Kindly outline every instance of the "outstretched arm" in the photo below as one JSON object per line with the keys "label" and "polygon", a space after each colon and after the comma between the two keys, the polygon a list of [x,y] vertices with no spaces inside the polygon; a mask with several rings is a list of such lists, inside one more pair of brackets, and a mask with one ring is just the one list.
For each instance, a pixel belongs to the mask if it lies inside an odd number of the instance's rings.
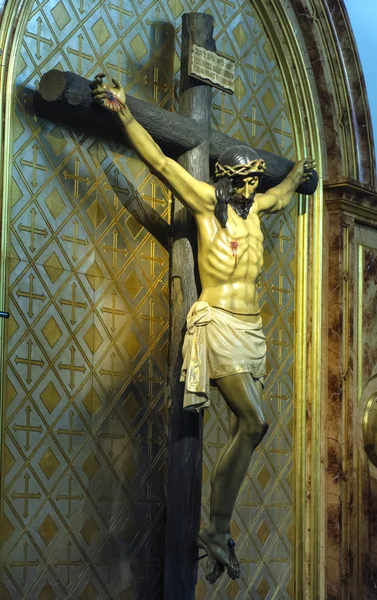
{"label": "outstretched arm", "polygon": [[292,170],[289,174],[281,183],[274,187],[269,189],[266,193],[255,196],[258,204],[258,214],[261,215],[279,211],[288,205],[296,190],[299,186],[302,183],[309,180],[312,175],[311,171],[315,168],[316,164],[314,160],[303,159],[295,164]]}
{"label": "outstretched arm", "polygon": [[104,84],[102,80],[105,74],[99,74],[91,84],[94,101],[116,115],[120,128],[138,154],[151,170],[157,173],[159,178],[167,185],[189,210],[195,214],[200,214],[213,207],[215,197],[213,187],[197,180],[175,161],[166,156],[150,135],[133,117],[126,103],[125,93],[119,82],[113,79],[114,88]]}

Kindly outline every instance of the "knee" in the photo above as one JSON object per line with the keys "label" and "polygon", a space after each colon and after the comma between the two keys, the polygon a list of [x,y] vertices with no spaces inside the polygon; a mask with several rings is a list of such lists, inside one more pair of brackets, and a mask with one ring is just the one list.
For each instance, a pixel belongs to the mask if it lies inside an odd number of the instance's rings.
{"label": "knee", "polygon": [[266,422],[258,420],[252,419],[250,420],[245,420],[241,427],[243,428],[244,432],[247,436],[253,443],[254,448],[262,441],[266,434],[269,428],[269,426]]}

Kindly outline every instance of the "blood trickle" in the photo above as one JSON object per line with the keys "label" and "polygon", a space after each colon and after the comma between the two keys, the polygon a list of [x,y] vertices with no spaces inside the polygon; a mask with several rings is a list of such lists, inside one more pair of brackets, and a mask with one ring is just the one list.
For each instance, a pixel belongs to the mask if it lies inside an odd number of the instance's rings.
{"label": "blood trickle", "polygon": [[235,266],[237,263],[237,254],[238,242],[236,241],[231,241],[230,246],[231,244],[232,254],[235,260]]}

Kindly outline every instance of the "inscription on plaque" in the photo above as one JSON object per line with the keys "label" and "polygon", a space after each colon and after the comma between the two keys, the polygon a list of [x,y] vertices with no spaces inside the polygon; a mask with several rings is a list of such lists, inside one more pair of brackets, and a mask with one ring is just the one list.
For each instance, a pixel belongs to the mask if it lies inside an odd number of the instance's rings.
{"label": "inscription on plaque", "polygon": [[219,54],[213,51],[208,50],[193,43],[189,55],[189,75],[224,91],[233,94],[234,92],[235,68],[235,62],[230,59]]}

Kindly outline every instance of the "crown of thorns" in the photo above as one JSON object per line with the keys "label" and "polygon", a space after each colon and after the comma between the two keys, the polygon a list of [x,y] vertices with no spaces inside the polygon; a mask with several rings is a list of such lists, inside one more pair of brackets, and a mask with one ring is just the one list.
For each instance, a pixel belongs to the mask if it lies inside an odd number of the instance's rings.
{"label": "crown of thorns", "polygon": [[265,161],[262,159],[255,159],[245,164],[238,164],[233,166],[227,165],[221,165],[218,161],[215,165],[215,176],[218,178],[227,177],[232,178],[236,176],[247,176],[253,174],[261,174],[265,171],[266,167]]}

